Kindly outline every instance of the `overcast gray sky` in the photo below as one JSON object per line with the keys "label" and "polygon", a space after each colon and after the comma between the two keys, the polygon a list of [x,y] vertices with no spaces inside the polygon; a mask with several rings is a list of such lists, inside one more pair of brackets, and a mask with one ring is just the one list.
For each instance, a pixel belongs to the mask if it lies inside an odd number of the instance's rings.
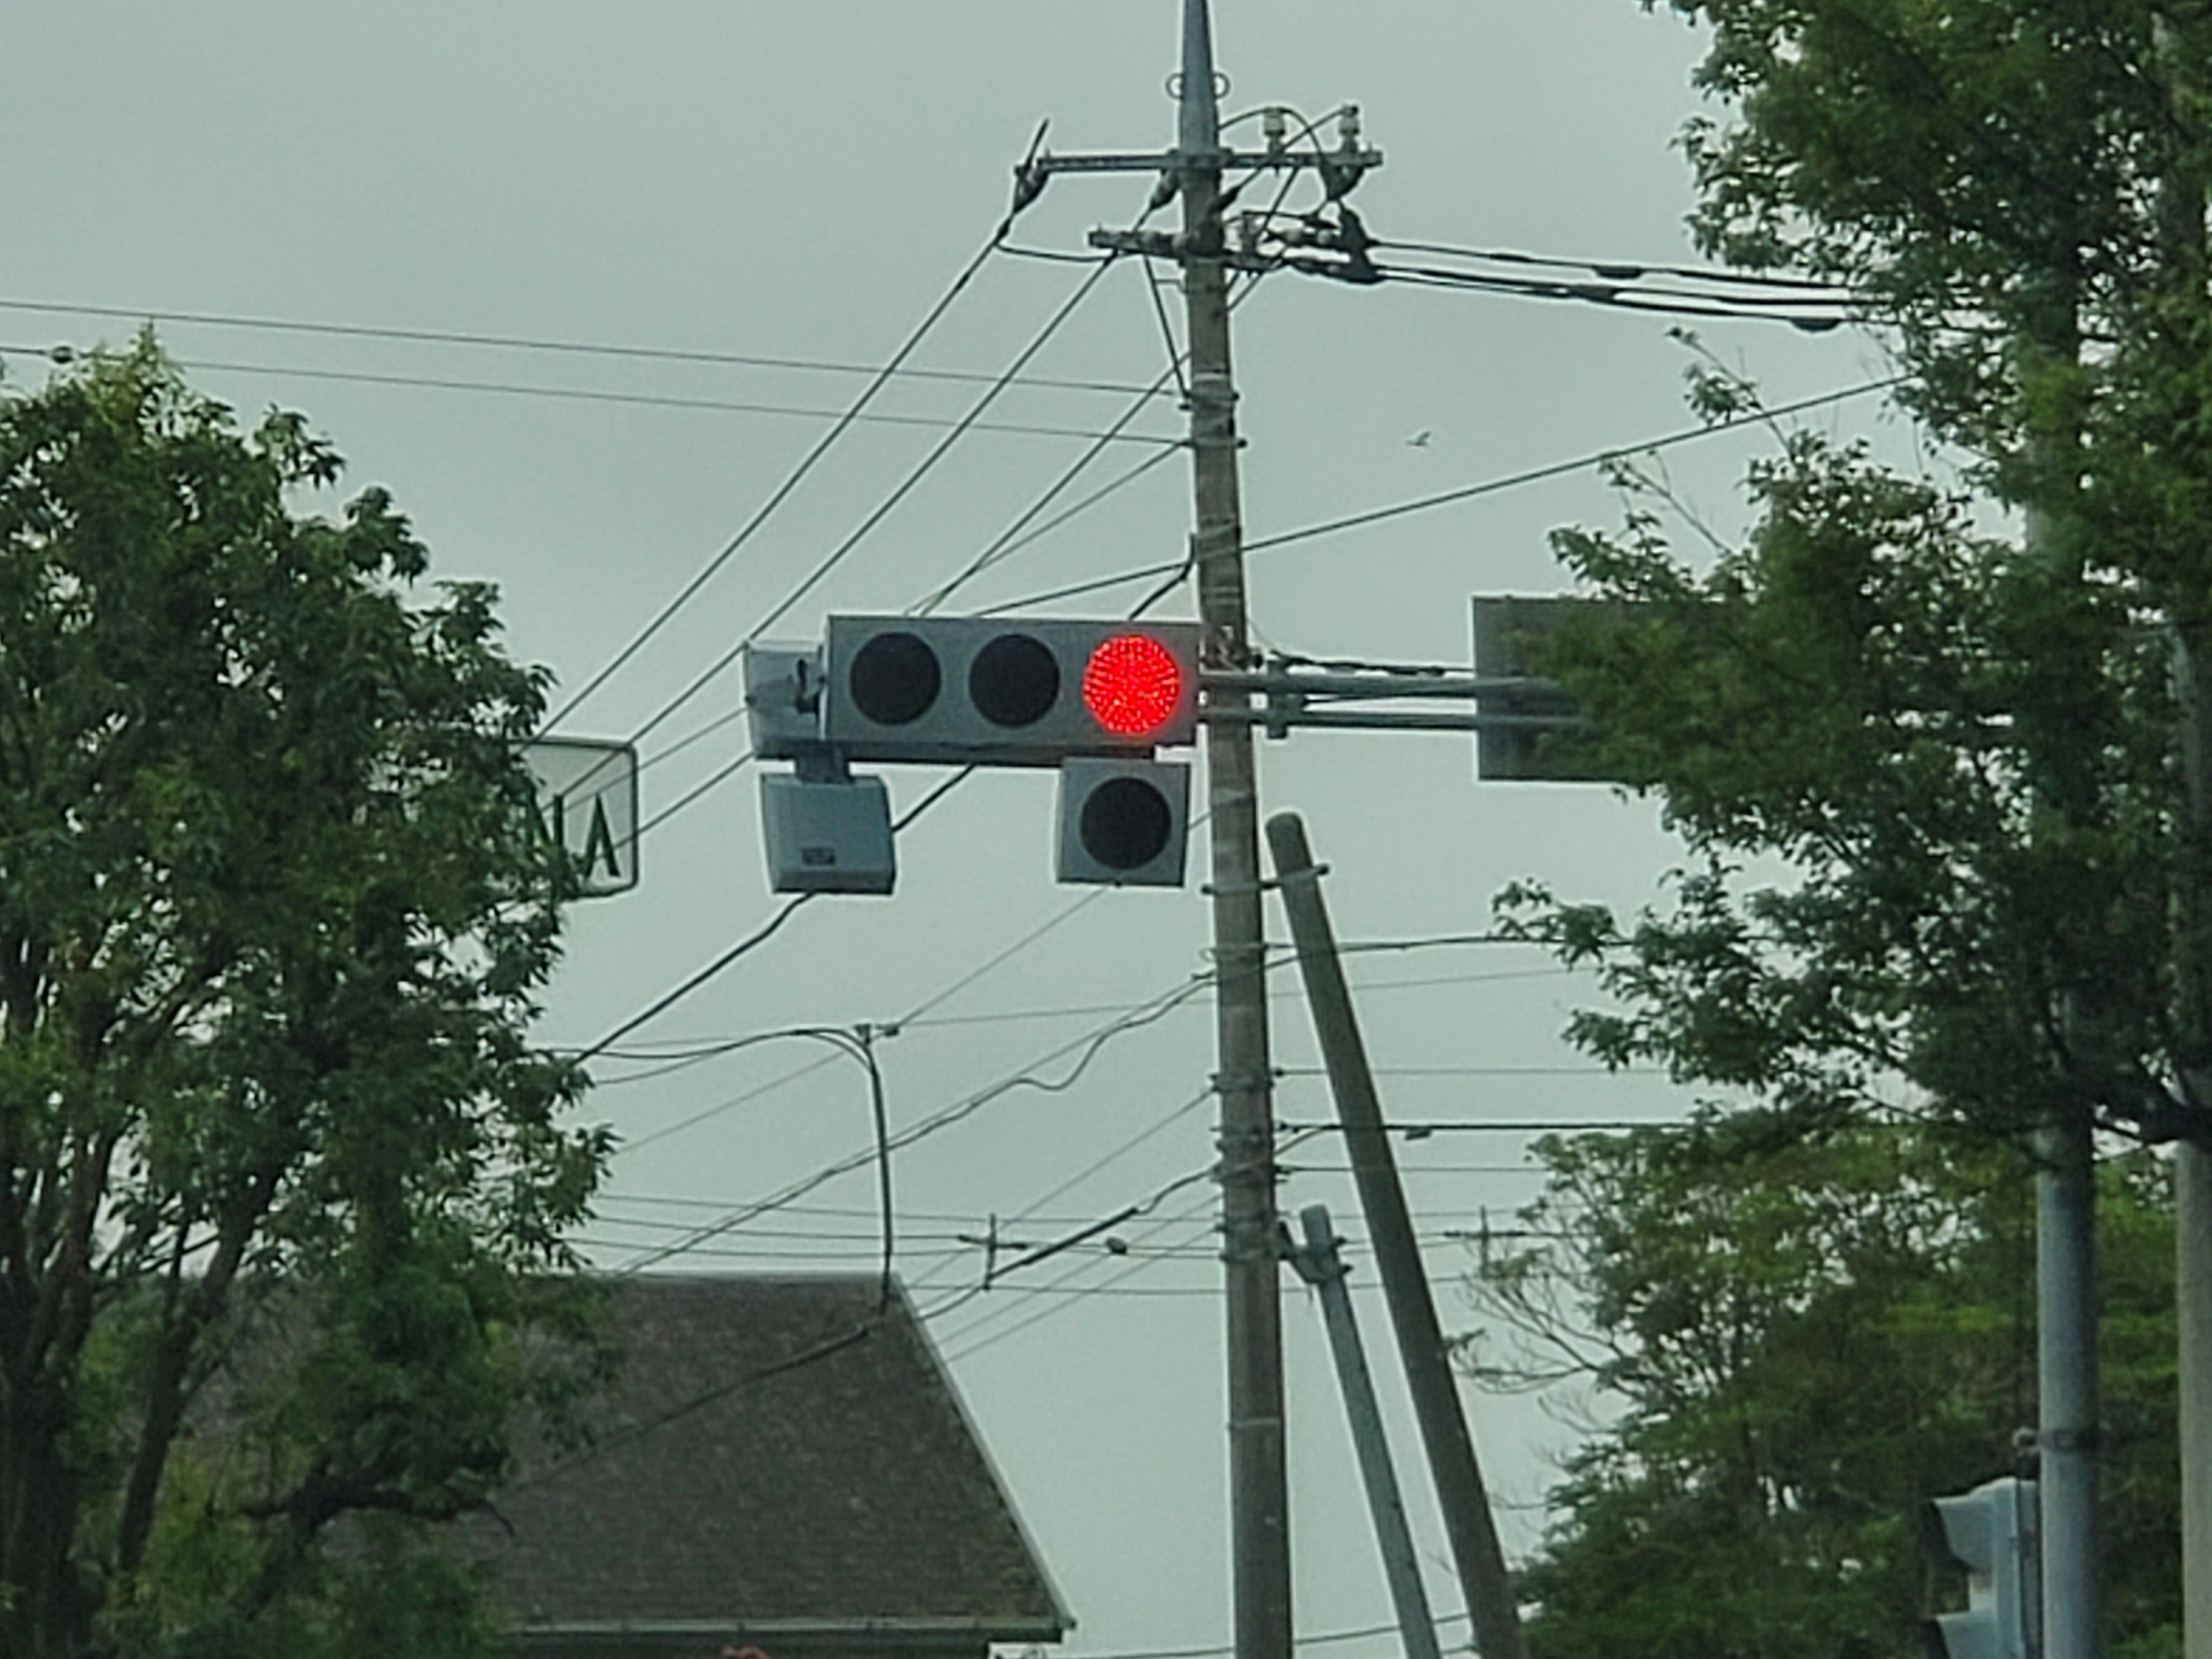
{"label": "overcast gray sky", "polygon": [[[1168,147],[1177,0],[641,0],[641,3],[16,3],[4,9],[0,353],[13,383],[36,382],[48,348],[123,340],[147,316],[198,384],[241,409],[302,408],[351,460],[346,488],[388,485],[449,574],[499,582],[514,653],[583,685],[755,514],[863,381],[904,339],[989,235],[1038,121],[1060,154]],[[895,1131],[946,1120],[896,1158],[902,1267],[1079,1626],[1078,1659],[1228,1639],[1220,1297],[1209,1212],[1211,1022],[1199,998],[1095,1045],[1090,1040],[1203,971],[1206,908],[1196,891],[1103,893],[1053,884],[1048,775],[977,776],[903,837],[896,896],[824,902],[621,1046],[638,1054],[799,1024],[902,1024],[880,1047]],[[1590,258],[1686,261],[1686,173],[1670,141],[1692,111],[1695,36],[1625,0],[1218,0],[1214,29],[1231,113],[1280,102],[1316,118],[1350,100],[1388,161],[1355,199],[1379,237]],[[1236,314],[1248,536],[1261,538],[1679,431],[1685,352],[1655,317],[1409,286],[1357,289],[1285,274],[1264,280]],[[1263,748],[1263,806],[1305,813],[1343,938],[1416,942],[1485,931],[1492,892],[1522,876],[1625,904],[1651,896],[1673,856],[1649,806],[1584,788],[1476,787],[1467,739],[1330,732]],[[625,1137],[589,1250],[618,1267],[869,1146],[860,1076],[807,1043],[767,1043],[671,1072],[617,1060],[586,1109]],[[1559,589],[1546,532],[1613,520],[1618,503],[1591,468],[1254,556],[1249,580],[1259,638],[1314,657],[1464,664],[1472,592]],[[750,768],[668,812],[744,750],[737,706],[729,674],[645,738],[643,882],[635,893],[580,908],[546,1024],[550,1041],[593,1042],[770,918]],[[1655,1079],[1597,1073],[1556,1039],[1586,986],[1522,949],[1427,944],[1355,963],[1370,1044],[1395,1116],[1571,1124],[1686,1110]],[[1128,401],[1114,391],[1024,387],[965,439],[772,634],[804,641],[830,611],[896,611],[948,580],[1024,512]],[[884,422],[856,428],[726,568],[562,729],[623,738],[647,725],[901,483],[943,428]],[[1286,1310],[1298,1629],[1321,1634],[1389,1621],[1316,1310],[1291,1285]],[[1188,471],[1178,456],[1002,562],[948,607],[974,610],[1181,556]],[[1449,1323],[1464,1325],[1458,1231],[1506,1218],[1534,1193],[1519,1130],[1437,1133],[1403,1154]],[[665,1272],[869,1267],[873,1176],[863,1168],[665,1261]],[[915,357],[918,367],[989,376],[1027,346],[1088,273],[1004,256],[987,264]],[[1031,375],[1125,386],[1152,381],[1169,353],[1141,269],[1111,270],[1030,366]],[[1718,321],[1703,337],[1782,400],[1847,387],[1883,372],[1866,339]],[[1573,1434],[1529,1402],[1468,1396],[1513,1551],[1537,1536],[1548,1463]],[[1149,178],[1060,177],[1018,227],[1023,246],[1080,253],[1088,228],[1133,220]],[[1012,1241],[1044,1242],[1156,1195],[1118,1255],[1085,1248],[970,1300],[990,1216]],[[787,369],[187,322],[187,314],[793,359]],[[1752,438],[1669,449],[1669,475],[1724,532]],[[1304,1012],[1284,983],[1275,1032],[1285,1121],[1329,1116]],[[1340,1151],[1324,1137],[1291,1144],[1284,1206],[1327,1202],[1361,1237]],[[1394,1423],[1439,1611],[1458,1604],[1403,1413]],[[979,386],[915,377],[878,406],[921,423],[957,418]],[[1155,452],[1132,441],[1086,477],[1079,495]],[[1364,1296],[1368,1334],[1396,1413],[1381,1304]],[[1878,419],[1865,398],[1811,418],[1853,432]],[[939,775],[893,769],[894,805],[910,806]],[[1147,590],[1133,582],[1077,605],[1115,615]],[[1171,404],[1133,423],[1152,440],[1179,430]],[[1322,1650],[1362,1659],[1389,1639]]]}

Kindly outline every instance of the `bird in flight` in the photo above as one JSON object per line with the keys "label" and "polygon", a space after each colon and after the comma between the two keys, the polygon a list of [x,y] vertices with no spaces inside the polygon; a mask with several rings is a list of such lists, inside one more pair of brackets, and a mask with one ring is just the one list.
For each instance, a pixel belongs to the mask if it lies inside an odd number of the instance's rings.
{"label": "bird in flight", "polygon": [[1425,428],[1406,440],[1408,446],[1418,448],[1426,448],[1429,445],[1432,434],[1431,429]]}

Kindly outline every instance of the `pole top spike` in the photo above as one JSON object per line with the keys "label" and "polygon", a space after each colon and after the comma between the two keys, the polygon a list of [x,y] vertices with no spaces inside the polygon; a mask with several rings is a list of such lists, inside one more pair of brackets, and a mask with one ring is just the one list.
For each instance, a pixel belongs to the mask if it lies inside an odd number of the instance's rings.
{"label": "pole top spike", "polygon": [[1184,0],[1180,86],[1178,148],[1186,157],[1210,156],[1219,149],[1219,119],[1208,0]]}

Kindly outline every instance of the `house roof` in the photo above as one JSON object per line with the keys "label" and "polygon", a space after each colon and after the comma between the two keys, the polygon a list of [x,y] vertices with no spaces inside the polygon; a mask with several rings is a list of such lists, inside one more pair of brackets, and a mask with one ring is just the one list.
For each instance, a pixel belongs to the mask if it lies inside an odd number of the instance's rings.
{"label": "house roof", "polygon": [[629,1277],[610,1282],[610,1316],[624,1364],[584,1414],[594,1437],[586,1449],[526,1461],[489,1518],[471,1525],[471,1551],[493,1565],[524,1632],[691,1632],[780,1636],[787,1647],[836,1632],[903,1632],[910,1641],[1056,1641],[1073,1624],[1036,1554],[945,1368],[903,1293],[872,1277]]}

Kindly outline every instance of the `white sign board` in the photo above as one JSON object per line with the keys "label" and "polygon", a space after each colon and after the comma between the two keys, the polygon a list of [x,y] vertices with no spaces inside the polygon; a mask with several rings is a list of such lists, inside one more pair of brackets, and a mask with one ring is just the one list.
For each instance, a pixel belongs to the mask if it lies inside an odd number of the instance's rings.
{"label": "white sign board", "polygon": [[569,854],[580,884],[580,896],[596,897],[627,891],[637,884],[639,839],[638,756],[633,744],[612,741],[542,737],[524,745],[524,758],[537,781],[542,826]]}

